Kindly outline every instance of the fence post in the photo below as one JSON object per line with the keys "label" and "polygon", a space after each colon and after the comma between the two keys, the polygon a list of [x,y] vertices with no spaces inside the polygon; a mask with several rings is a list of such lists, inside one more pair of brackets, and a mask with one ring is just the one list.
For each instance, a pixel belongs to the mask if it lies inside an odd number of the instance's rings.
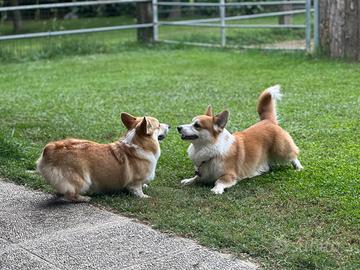
{"label": "fence post", "polygon": [[152,0],[153,23],[153,41],[158,41],[158,9],[157,0]]}
{"label": "fence post", "polygon": [[319,2],[318,0],[314,0],[314,46],[315,52],[319,47]]}
{"label": "fence post", "polygon": [[220,5],[219,7],[220,11],[221,27],[220,33],[221,37],[221,46],[225,46],[226,45],[226,41],[225,24],[225,16],[226,18],[225,9],[225,0],[219,0]]}
{"label": "fence post", "polygon": [[306,51],[309,52],[311,51],[311,0],[306,0]]}
{"label": "fence post", "polygon": [[[279,24],[283,24],[288,25],[293,23],[293,15],[281,15],[283,16],[279,16]],[[293,7],[292,6],[291,4],[284,4],[280,6],[280,10],[283,11],[291,11]],[[285,1],[291,1],[289,0],[282,0]]]}
{"label": "fence post", "polygon": [[[136,11],[137,23],[140,24],[153,23],[153,10],[152,3],[153,2],[150,1],[146,2],[141,2],[136,4]],[[148,27],[144,28],[138,28],[137,33],[137,38],[139,42],[152,42],[154,37],[154,27]]]}
{"label": "fence post", "polygon": [[[21,30],[22,26],[22,20],[21,11],[17,10],[15,10],[11,12],[11,15],[13,23],[13,33],[16,34]],[[18,0],[11,0],[10,3],[10,5],[15,7],[18,6],[19,6],[19,4]]]}

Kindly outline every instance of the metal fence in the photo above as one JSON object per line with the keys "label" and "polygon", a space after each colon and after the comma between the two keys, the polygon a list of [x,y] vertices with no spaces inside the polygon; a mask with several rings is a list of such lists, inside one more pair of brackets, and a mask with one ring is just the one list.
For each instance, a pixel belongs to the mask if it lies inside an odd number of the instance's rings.
{"label": "metal fence", "polygon": [[[104,27],[89,28],[83,29],[79,29],[60,31],[52,31],[32,33],[0,36],[0,40],[8,40],[30,38],[43,37],[56,36],[76,34],[100,32],[120,30],[129,29],[134,29],[143,28],[154,27],[154,25],[151,21],[151,23],[141,24],[123,25],[119,25]],[[26,5],[18,6],[0,7],[0,12],[18,11],[40,9],[51,9],[58,8],[75,7],[86,6],[103,5],[116,4],[135,3],[148,2],[151,0],[103,0],[99,1],[92,1],[74,2],[54,3],[46,4]]]}
{"label": "metal fence", "polygon": [[[146,3],[150,5],[149,14],[152,19],[144,23],[139,23],[94,27],[81,29],[59,30],[53,30],[40,32],[0,35],[0,43],[6,40],[27,39],[35,38],[103,32],[119,30],[151,28],[153,32],[153,40],[158,42],[179,43],[183,42],[189,44],[209,46],[229,46],[227,39],[227,30],[232,29],[299,29],[304,32],[304,48],[309,52],[312,48],[312,24],[314,35],[314,44],[313,48],[317,49],[319,36],[318,27],[318,0],[310,0],[294,1],[290,0],[276,1],[234,2],[227,3],[225,0],[220,0],[217,2],[173,2],[153,0],[101,0],[97,1],[81,1],[57,3],[39,4],[11,6],[0,7],[0,13],[17,11],[22,12],[29,10],[38,10],[68,8],[117,4],[130,4]],[[219,43],[209,42],[178,41],[164,38],[160,36],[163,27],[190,27],[219,29],[218,36]],[[218,16],[207,18],[182,18],[175,20],[158,19],[161,14],[160,9],[165,7],[192,8],[192,9],[205,8],[213,8],[218,9]],[[277,24],[263,23],[237,23],[246,20],[255,20],[264,18],[284,16],[293,16],[299,14],[306,15],[304,24],[292,23]],[[227,11],[231,8],[252,7],[252,6],[261,7],[280,7],[285,5],[292,8],[285,11],[267,11],[255,14],[227,15]]]}
{"label": "metal fence", "polygon": [[[154,28],[157,28],[154,32],[154,40],[160,40],[158,36],[159,26],[171,25],[174,26],[202,27],[219,28],[220,39],[220,46],[226,46],[226,28],[244,28],[249,29],[253,28],[284,29],[304,29],[305,33],[305,48],[309,53],[311,50],[311,32],[312,24],[311,20],[312,16],[311,13],[314,12],[314,49],[317,49],[319,33],[318,22],[318,0],[310,1],[312,0],[294,1],[268,1],[246,2],[237,2],[225,3],[225,0],[221,0],[217,3],[197,2],[192,3],[178,2],[165,2],[153,0],[154,9],[160,6],[215,7],[219,8],[219,17],[203,19],[172,21],[158,21],[157,16],[154,16]],[[252,19],[283,16],[297,14],[306,14],[306,19],[304,24],[228,24],[226,22]],[[290,10],[277,12],[266,12],[257,14],[234,16],[226,16],[226,9],[230,7],[257,6],[280,6],[285,5],[295,7],[303,6],[303,8],[298,8]],[[212,46],[216,46],[216,44],[186,42],[189,44]],[[171,40],[162,40],[165,42],[174,43],[178,43],[177,41]]]}

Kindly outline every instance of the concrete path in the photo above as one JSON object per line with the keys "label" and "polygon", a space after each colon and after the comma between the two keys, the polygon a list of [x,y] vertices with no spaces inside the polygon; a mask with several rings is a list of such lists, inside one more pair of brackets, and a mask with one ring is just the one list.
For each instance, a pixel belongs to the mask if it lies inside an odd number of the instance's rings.
{"label": "concrete path", "polygon": [[172,236],[156,231],[145,225],[136,222],[132,220],[97,208],[88,204],[55,203],[52,195],[30,190],[25,187],[6,182],[0,180],[0,269],[98,269],[157,269],[237,269],[251,270],[256,269],[256,265],[236,259],[231,256],[209,250],[188,239]]}

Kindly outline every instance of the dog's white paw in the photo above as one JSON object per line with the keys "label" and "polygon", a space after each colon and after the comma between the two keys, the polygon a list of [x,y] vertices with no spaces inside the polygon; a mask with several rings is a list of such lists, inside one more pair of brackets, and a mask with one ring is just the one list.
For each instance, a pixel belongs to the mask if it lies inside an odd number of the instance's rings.
{"label": "dog's white paw", "polygon": [[215,194],[222,194],[224,191],[224,189],[217,186],[216,186],[210,190]]}
{"label": "dog's white paw", "polygon": [[68,202],[79,203],[86,203],[91,201],[91,197],[87,196],[78,195],[76,196],[67,196],[65,195],[63,199]]}
{"label": "dog's white paw", "polygon": [[189,178],[191,179],[185,179],[181,181],[181,185],[184,186],[189,185],[193,182],[193,178]]}
{"label": "dog's white paw", "polygon": [[143,188],[148,188],[150,186],[147,184],[143,184]]}
{"label": "dog's white paw", "polygon": [[87,196],[80,196],[82,197],[78,196],[80,197],[79,200],[79,201],[84,202],[90,202],[91,201],[91,197]]}
{"label": "dog's white paw", "polygon": [[291,163],[293,167],[296,171],[300,171],[304,169],[299,160],[297,159],[295,159],[291,161]]}
{"label": "dog's white paw", "polygon": [[144,194],[141,196],[138,197],[144,199],[152,198],[148,195]]}

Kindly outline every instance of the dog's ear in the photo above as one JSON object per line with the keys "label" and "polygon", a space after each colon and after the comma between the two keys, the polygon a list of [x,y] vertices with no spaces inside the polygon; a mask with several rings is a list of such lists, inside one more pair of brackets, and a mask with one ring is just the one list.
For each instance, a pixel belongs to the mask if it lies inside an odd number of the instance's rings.
{"label": "dog's ear", "polygon": [[219,132],[223,131],[222,130],[226,125],[228,121],[229,117],[229,111],[225,110],[224,111],[214,117],[214,120],[215,128],[218,129]]}
{"label": "dog's ear", "polygon": [[137,123],[137,118],[128,113],[124,112],[122,112],[121,115],[121,120],[125,127],[129,130],[135,128],[135,127]]}
{"label": "dog's ear", "polygon": [[206,111],[205,110],[205,115],[212,117],[213,116],[213,112],[212,107],[211,105],[208,105]]}
{"label": "dog's ear", "polygon": [[152,135],[150,134],[151,128],[146,117],[143,117],[143,119],[140,124],[136,127],[136,131],[138,134],[145,135]]}

